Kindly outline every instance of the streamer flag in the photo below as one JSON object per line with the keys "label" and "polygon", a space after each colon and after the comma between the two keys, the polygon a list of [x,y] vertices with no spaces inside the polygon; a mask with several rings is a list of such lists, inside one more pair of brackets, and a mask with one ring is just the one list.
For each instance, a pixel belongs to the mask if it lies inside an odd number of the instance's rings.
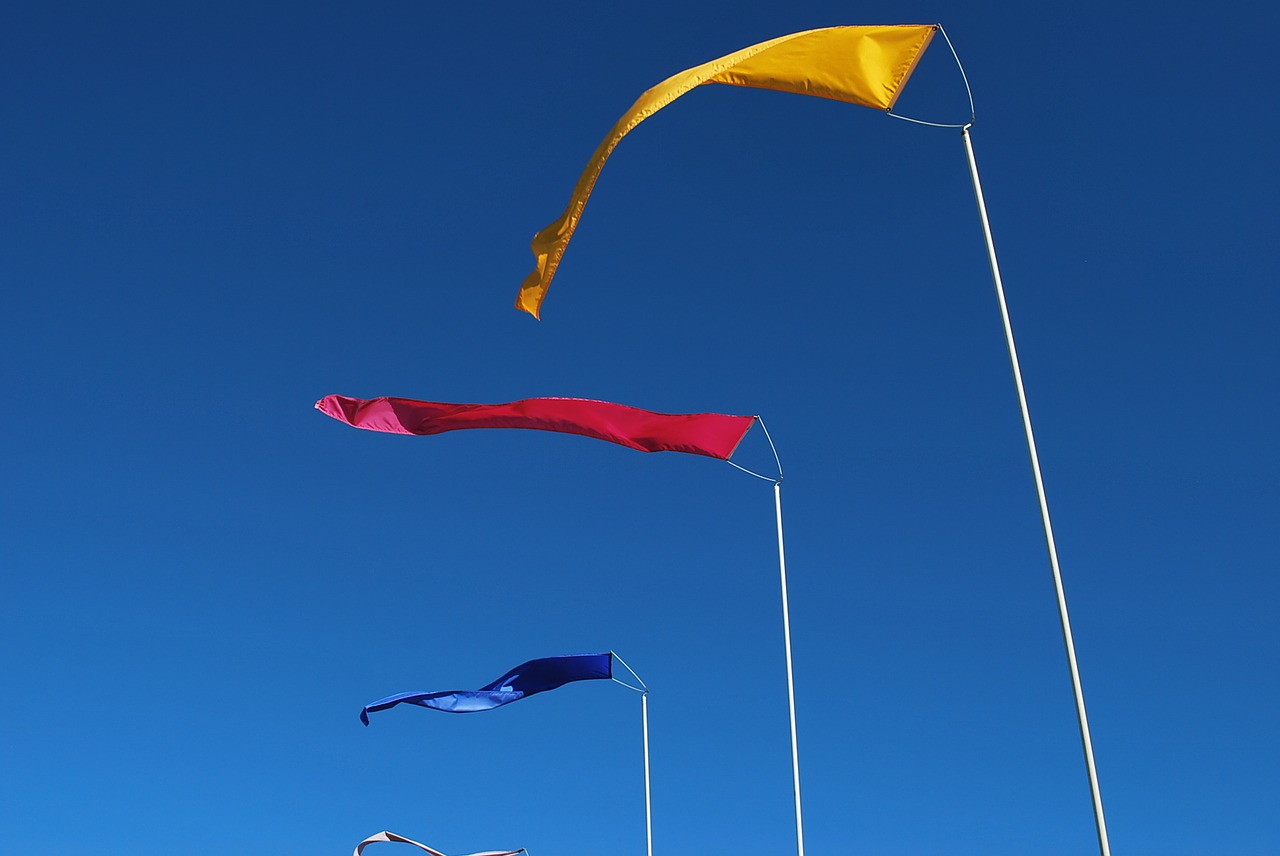
{"label": "streamer flag", "polygon": [[568,398],[536,398],[501,404],[455,404],[386,397],[365,400],[330,394],[316,403],[316,409],[353,427],[394,434],[432,435],[454,430],[474,428],[522,428],[573,434],[596,438],[645,452],[675,451],[728,460],[757,417],[709,413],[689,414],[664,414],[608,402]]}
{"label": "streamer flag", "polygon": [[[390,842],[395,843],[403,843],[415,846],[431,856],[446,856],[443,853],[420,843],[388,831],[384,831],[371,836],[358,844],[353,852],[353,856],[360,856],[369,844]],[[480,853],[471,854],[471,856],[514,856],[526,852],[523,848],[519,850],[487,851]]]}
{"label": "streamer flag", "polygon": [[612,678],[612,653],[570,655],[532,660],[522,664],[486,686],[474,691],[462,690],[435,692],[415,692],[398,694],[374,702],[361,709],[360,718],[365,725],[369,725],[369,713],[384,710],[402,703],[409,703],[450,713],[466,713],[490,710],[537,693],[558,688],[570,682]]}
{"label": "streamer flag", "polygon": [[587,200],[606,160],[623,137],[641,122],[695,87],[707,83],[719,83],[811,95],[881,109],[891,108],[935,32],[935,25],[893,25],[885,26],[849,26],[810,30],[763,42],[676,74],[644,93],[618,121],[593,154],[573,190],[568,207],[560,217],[538,233],[531,242],[537,268],[523,281],[515,306],[539,318],[540,305],[581,216]]}

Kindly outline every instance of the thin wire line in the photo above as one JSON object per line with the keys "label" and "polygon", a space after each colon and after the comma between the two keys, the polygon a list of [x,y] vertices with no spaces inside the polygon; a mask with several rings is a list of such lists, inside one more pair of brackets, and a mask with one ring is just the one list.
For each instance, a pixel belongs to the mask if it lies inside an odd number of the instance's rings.
{"label": "thin wire line", "polygon": [[616,652],[610,651],[611,655],[626,668],[629,673],[641,684],[642,690],[625,683],[615,678],[611,678],[616,682],[637,691],[647,693],[649,689],[643,680]]}
{"label": "thin wire line", "polygon": [[766,426],[762,418],[757,415],[757,419],[769,443],[778,467],[778,476],[777,483],[783,481],[783,471],[776,447]]}
{"label": "thin wire line", "polygon": [[725,462],[731,466],[751,476],[777,484],[783,481],[783,470],[776,447],[762,418],[758,414],[755,418],[762,429],[770,446],[778,468],[778,474],[776,478],[758,473],[725,458]]}
{"label": "thin wire line", "polygon": [[775,483],[779,480],[777,478],[760,474],[739,465],[731,461],[727,460],[725,462],[731,466],[747,474],[763,480]]}
{"label": "thin wire line", "polygon": [[890,117],[916,124],[931,127],[948,129],[963,128],[970,127],[973,123],[940,123],[922,120],[886,111]]}
{"label": "thin wire line", "polygon": [[936,28],[942,35],[952,53],[965,85],[971,112],[970,122],[957,124],[932,122],[894,113],[891,107],[886,110],[887,115],[897,119],[931,127],[948,128],[962,128],[971,126],[976,120],[976,113],[972,91],[964,68],[952,43],[941,24],[936,24]]}

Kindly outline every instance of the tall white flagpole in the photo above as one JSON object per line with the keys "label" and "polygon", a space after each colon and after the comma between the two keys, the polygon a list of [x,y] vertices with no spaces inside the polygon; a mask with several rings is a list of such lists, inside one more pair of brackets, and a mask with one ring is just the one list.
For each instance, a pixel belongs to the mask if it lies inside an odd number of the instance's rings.
{"label": "tall white flagpole", "polygon": [[610,655],[625,668],[640,685],[637,687],[620,680],[615,676],[613,681],[641,694],[643,757],[647,856],[653,856],[652,837],[652,823],[650,777],[650,758],[647,701],[649,690],[647,686],[635,671],[615,652],[611,651]]}
{"label": "tall white flagpole", "polygon": [[753,471],[726,459],[731,466],[754,477],[773,482],[774,489],[783,628],[788,697],[793,779],[794,805],[798,856],[804,856],[803,822],[802,818],[794,685],[787,582],[780,489],[783,478],[781,462],[771,436],[761,417],[757,416],[757,420],[769,444],[778,467],[778,476],[774,478]]}
{"label": "tall white flagpole", "polygon": [[652,839],[650,782],[650,763],[648,717],[647,712],[647,690],[641,695],[642,705],[642,721],[644,760],[645,808],[647,852],[648,856],[653,856]]}
{"label": "tall white flagpole", "polygon": [[1003,321],[1007,346],[1015,381],[1040,508],[1043,528],[1054,581],[1061,624],[1074,693],[1077,714],[1091,791],[1097,834],[1102,856],[1111,856],[1083,695],[1056,548],[1034,437],[1007,305],[968,125],[964,125],[962,133],[1000,309]]}
{"label": "tall white flagpole", "polygon": [[804,844],[801,806],[800,783],[792,658],[787,585],[780,492],[780,478],[774,485],[781,592],[790,724],[790,733],[792,760],[795,816],[798,856],[804,856]]}

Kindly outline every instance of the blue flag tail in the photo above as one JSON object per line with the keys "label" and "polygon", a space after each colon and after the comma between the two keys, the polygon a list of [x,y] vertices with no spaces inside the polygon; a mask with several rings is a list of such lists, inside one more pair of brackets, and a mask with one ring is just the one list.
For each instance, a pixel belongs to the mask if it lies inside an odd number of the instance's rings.
{"label": "blue flag tail", "polygon": [[513,669],[498,679],[478,690],[466,690],[400,693],[368,704],[361,711],[360,718],[364,725],[369,726],[369,713],[384,710],[402,703],[408,703],[452,713],[466,713],[490,710],[537,693],[558,688],[570,682],[612,678],[612,653],[568,655],[531,660]]}

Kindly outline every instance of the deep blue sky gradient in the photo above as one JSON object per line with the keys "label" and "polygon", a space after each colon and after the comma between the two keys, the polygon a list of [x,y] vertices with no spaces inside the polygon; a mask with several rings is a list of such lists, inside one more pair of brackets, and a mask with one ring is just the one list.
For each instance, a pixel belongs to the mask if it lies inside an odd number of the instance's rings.
{"label": "deep blue sky gradient", "polygon": [[[0,139],[0,382],[9,411],[0,431],[0,825],[6,854],[340,854],[385,828],[453,853],[524,845],[538,856],[644,852],[638,698],[618,686],[579,683],[478,717],[397,708],[360,727],[361,705],[394,692],[477,687],[528,658],[614,649],[650,684],[656,852],[792,853],[789,750],[771,487],[710,459],[640,453],[577,437],[508,430],[409,438],[353,432],[310,409],[324,393],[491,402],[543,395],[602,398],[657,410],[763,414],[782,456],[807,842],[810,853],[1084,854],[1097,848],[1067,671],[1017,405],[960,137],[835,102],[729,87],[701,87],[636,129],[608,163],[537,322],[510,307],[531,260],[529,237],[559,213],[587,156],[636,95],[674,72],[776,35],[832,24],[942,21],[965,64],[978,102],[973,133],[1014,320],[1062,559],[1115,854],[1272,854],[1280,850],[1275,530],[1277,517],[1275,196],[1274,11],[1169,9],[1154,19],[1120,4],[671,4],[27,4],[0,19],[0,72],[6,128]],[[948,121],[968,112],[959,78],[939,39],[901,99],[901,111]],[[758,470],[773,464],[763,436],[753,430],[736,459]]]}

